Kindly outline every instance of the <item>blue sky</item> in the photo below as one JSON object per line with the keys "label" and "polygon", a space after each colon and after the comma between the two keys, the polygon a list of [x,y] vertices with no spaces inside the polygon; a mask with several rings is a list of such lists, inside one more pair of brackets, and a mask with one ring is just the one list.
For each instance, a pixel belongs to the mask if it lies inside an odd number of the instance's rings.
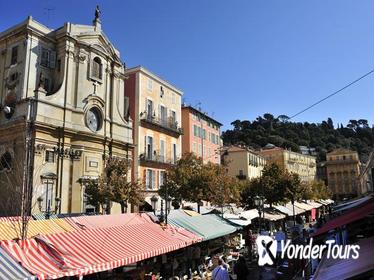
{"label": "blue sky", "polygon": [[[329,94],[374,68],[374,1],[347,0],[273,0],[180,0],[70,1],[54,1],[50,0],[28,1],[0,1],[0,31],[22,21],[29,15],[52,28],[60,27],[66,21],[82,24],[91,24],[96,3],[101,6],[103,29],[115,46],[120,50],[122,59],[129,67],[142,65],[183,90],[185,101],[193,105],[201,104],[202,109],[224,124],[224,128],[229,128],[231,122],[237,119],[252,119],[267,112],[277,115],[281,114],[292,115],[305,107]],[[349,119],[367,118],[370,123],[374,123],[373,103],[374,79],[373,75],[298,117],[297,121],[319,122],[330,117],[336,122],[346,124]],[[53,8],[48,17],[46,8]]]}

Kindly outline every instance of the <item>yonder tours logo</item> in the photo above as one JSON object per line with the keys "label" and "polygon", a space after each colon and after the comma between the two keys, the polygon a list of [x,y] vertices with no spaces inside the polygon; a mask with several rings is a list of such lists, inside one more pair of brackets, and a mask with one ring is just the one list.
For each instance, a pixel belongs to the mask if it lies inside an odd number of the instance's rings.
{"label": "yonder tours logo", "polygon": [[[360,245],[339,245],[335,244],[335,240],[327,240],[325,244],[317,245],[313,245],[313,239],[312,237],[307,245],[301,244],[292,244],[290,240],[285,241],[281,240],[281,258],[296,259],[312,259],[321,258],[326,251],[326,258],[341,259],[346,259],[351,258],[355,259],[359,258],[359,253]],[[275,262],[277,250],[277,241],[269,236],[258,236],[256,240],[259,258],[258,261],[258,265],[262,266],[266,264],[273,265]]]}

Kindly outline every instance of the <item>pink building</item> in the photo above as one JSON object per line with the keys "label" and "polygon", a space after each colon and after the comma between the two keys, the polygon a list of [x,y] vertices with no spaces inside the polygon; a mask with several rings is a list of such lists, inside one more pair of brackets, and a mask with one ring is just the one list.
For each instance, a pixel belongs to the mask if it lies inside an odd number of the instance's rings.
{"label": "pink building", "polygon": [[182,126],[184,133],[182,137],[182,153],[192,152],[201,157],[205,163],[210,162],[220,164],[220,150],[222,143],[220,136],[220,127],[223,125],[206,114],[190,106],[182,106]]}

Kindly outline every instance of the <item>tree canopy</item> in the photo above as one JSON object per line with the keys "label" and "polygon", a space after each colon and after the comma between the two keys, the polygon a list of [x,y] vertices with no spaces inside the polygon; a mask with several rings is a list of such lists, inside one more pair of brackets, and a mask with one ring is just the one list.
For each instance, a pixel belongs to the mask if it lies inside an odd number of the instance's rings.
{"label": "tree canopy", "polygon": [[175,200],[181,201],[183,200],[191,202],[200,203],[203,201],[208,201],[215,205],[221,205],[227,203],[236,203],[239,201],[240,193],[240,184],[238,180],[227,175],[224,169],[224,167],[213,163],[204,164],[201,158],[198,157],[192,153],[186,153],[178,161],[176,165],[169,168],[166,173],[166,177],[164,185],[160,187],[159,193],[162,198],[172,197]]}
{"label": "tree canopy", "polygon": [[318,160],[325,160],[326,153],[338,148],[345,148],[357,151],[362,161],[366,161],[367,158],[374,145],[374,128],[369,126],[368,121],[363,119],[355,120],[350,120],[346,126],[339,124],[334,124],[332,119],[330,118],[320,123],[298,122],[292,122],[287,115],[281,115],[275,118],[272,114],[266,113],[252,121],[244,120],[236,120],[231,123],[234,129],[229,129],[222,133],[222,137],[225,145],[240,144],[246,145],[255,149],[263,147],[269,143],[273,144],[277,146],[290,149],[296,152],[300,152],[299,146],[303,146],[312,147],[316,149]]}
{"label": "tree canopy", "polygon": [[246,186],[242,189],[241,196],[242,203],[250,208],[255,207],[254,203],[254,199],[256,196],[260,196],[264,197],[266,203],[270,205],[297,201],[303,199],[324,199],[328,198],[332,195],[328,190],[323,181],[314,181],[309,183],[301,182],[298,174],[282,169],[274,163],[265,166],[262,172],[262,176],[253,179],[247,182]]}
{"label": "tree canopy", "polygon": [[129,178],[131,166],[127,159],[123,159],[110,157],[106,162],[103,174],[96,180],[90,180],[86,186],[86,192],[89,204],[94,205],[98,211],[99,206],[103,207],[104,204],[108,204],[110,202],[116,202],[120,204],[122,212],[124,212],[125,205],[128,203],[135,205],[139,205],[143,199],[144,193],[144,186],[138,181],[132,182],[130,178]]}

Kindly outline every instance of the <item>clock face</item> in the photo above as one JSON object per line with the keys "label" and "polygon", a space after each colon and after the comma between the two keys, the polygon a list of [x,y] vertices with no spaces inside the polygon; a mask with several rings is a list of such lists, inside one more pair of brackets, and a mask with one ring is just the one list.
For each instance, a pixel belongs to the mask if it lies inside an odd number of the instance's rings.
{"label": "clock face", "polygon": [[101,127],[101,121],[102,119],[100,111],[96,108],[92,108],[86,112],[86,123],[89,129],[94,132],[98,131]]}

